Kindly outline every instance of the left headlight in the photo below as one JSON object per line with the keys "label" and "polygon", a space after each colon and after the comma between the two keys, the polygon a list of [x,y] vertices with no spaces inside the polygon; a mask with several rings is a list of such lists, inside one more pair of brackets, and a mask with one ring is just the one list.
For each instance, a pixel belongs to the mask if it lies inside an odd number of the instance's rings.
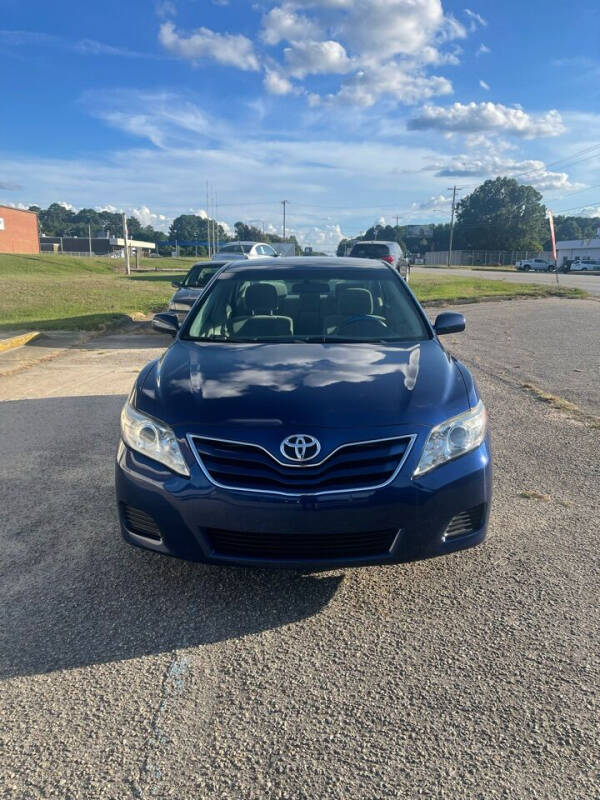
{"label": "left headlight", "polygon": [[434,427],[431,431],[426,442],[418,464],[412,476],[419,476],[442,464],[479,446],[484,441],[487,425],[487,413],[481,399],[475,407]]}
{"label": "left headlight", "polygon": [[124,442],[132,449],[167,466],[176,473],[189,477],[190,473],[174,433],[168,426],[154,418],[141,413],[132,407],[128,400],[121,411],[121,435]]}

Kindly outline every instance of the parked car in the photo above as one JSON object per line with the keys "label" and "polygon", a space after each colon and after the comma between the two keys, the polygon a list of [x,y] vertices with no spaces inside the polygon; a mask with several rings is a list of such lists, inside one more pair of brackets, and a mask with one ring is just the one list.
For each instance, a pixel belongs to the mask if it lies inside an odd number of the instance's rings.
{"label": "parked car", "polygon": [[400,246],[397,242],[387,241],[359,241],[354,244],[350,253],[350,257],[355,258],[359,258],[380,259],[390,264],[398,270],[404,279],[408,279],[409,271],[409,266],[408,261]]}
{"label": "parked car", "polygon": [[116,491],[122,534],[129,543],[162,553],[210,563],[309,568],[399,562],[449,553],[478,544],[486,535],[491,496],[491,456],[486,411],[469,369],[447,353],[439,337],[465,329],[462,313],[439,313],[433,326],[398,271],[380,261],[313,257],[231,262],[221,269],[180,327],[174,313],[157,314],[156,325],[176,338],[168,350],[141,370],[122,412],[116,467]]}
{"label": "parked car", "polygon": [[226,244],[220,247],[219,251],[213,255],[212,260],[228,260],[246,259],[270,257],[279,257],[277,252],[269,243],[253,242],[245,242],[237,242]]}
{"label": "parked car", "polygon": [[572,261],[570,267],[570,271],[587,271],[585,270],[593,271],[600,270],[600,262],[591,259],[585,258],[577,258]]}
{"label": "parked car", "polygon": [[553,271],[555,267],[554,263],[542,258],[532,258],[530,259],[524,259],[516,262],[516,269],[520,271]]}
{"label": "parked car", "polygon": [[180,325],[189,311],[210,280],[227,261],[211,261],[209,262],[199,262],[192,267],[182,281],[173,281],[172,286],[177,289],[169,303],[168,310],[176,314]]}

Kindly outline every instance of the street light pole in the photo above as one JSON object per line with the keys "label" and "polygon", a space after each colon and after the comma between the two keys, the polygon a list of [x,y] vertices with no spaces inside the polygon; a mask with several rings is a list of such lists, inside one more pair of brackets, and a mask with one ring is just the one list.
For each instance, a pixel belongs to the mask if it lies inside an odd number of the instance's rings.
{"label": "street light pole", "polygon": [[447,266],[450,267],[451,263],[453,243],[453,236],[455,216],[455,208],[456,192],[462,187],[457,187],[456,185],[452,187],[448,187],[448,190],[452,190],[453,194],[452,197],[452,201],[451,218],[450,227],[449,248],[448,253]]}
{"label": "street light pole", "polygon": [[285,200],[282,200],[281,203],[282,203],[283,211],[283,239],[285,242],[286,234],[286,206],[289,201]]}
{"label": "street light pole", "polygon": [[125,213],[123,213],[123,233],[125,254],[126,264],[126,274],[130,276],[130,257],[128,241],[128,237],[127,218]]}

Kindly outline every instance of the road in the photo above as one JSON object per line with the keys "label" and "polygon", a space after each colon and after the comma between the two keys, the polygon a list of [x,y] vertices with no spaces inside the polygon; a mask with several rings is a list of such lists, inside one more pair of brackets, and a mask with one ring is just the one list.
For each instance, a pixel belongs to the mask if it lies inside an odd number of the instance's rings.
{"label": "road", "polygon": [[[520,283],[538,283],[556,285],[556,277],[555,273],[535,272],[505,272],[501,271],[454,268],[450,269],[432,268],[416,266],[411,268],[411,272],[415,274],[440,275],[440,273],[466,277],[474,277],[493,280],[505,280]],[[583,289],[593,295],[600,295],[600,275],[590,275],[566,273],[560,273],[558,277],[560,286]]]}
{"label": "road", "polygon": [[[0,490],[2,553],[0,564],[0,783],[3,800],[170,798],[438,798],[539,798],[573,800],[597,796],[599,666],[598,429],[586,420],[545,405],[519,387],[530,370],[548,390],[560,395],[567,372],[556,371],[546,343],[550,315],[579,332],[578,347],[559,355],[585,371],[597,362],[597,302],[537,300],[465,306],[469,334],[451,337],[450,346],[472,366],[490,413],[495,452],[495,495],[489,537],[481,548],[410,565],[314,573],[218,568],[184,563],[130,548],[119,539],[113,502],[113,463],[119,411],[139,367],[160,352],[166,341],[154,335],[114,335],[88,342],[60,357],[0,379]],[[538,360],[519,350],[518,367],[501,356],[515,350],[502,338],[502,326],[511,333],[540,330]],[[598,391],[577,371],[565,389],[590,409],[598,405]]]}

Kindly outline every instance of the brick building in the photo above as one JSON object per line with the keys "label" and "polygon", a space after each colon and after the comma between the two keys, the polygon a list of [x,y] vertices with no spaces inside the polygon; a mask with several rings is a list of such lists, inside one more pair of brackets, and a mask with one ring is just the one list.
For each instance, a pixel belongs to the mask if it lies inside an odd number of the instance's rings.
{"label": "brick building", "polygon": [[38,217],[37,213],[0,205],[0,253],[30,254],[39,253]]}

